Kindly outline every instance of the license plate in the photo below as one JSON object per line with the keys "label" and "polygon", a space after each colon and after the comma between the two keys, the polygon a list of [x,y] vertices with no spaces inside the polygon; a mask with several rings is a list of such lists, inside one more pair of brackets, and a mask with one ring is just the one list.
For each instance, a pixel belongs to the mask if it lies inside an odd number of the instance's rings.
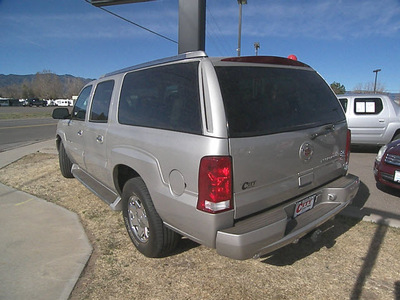
{"label": "license plate", "polygon": [[312,209],[313,208],[316,196],[317,195],[312,195],[296,203],[295,208],[294,214],[293,216],[294,218]]}
{"label": "license plate", "polygon": [[394,176],[394,181],[396,182],[400,182],[400,171],[396,170]]}

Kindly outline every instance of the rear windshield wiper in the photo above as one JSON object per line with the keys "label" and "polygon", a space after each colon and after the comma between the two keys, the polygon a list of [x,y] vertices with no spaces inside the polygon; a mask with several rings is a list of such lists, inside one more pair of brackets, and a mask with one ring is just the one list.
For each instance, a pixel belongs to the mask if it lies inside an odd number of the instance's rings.
{"label": "rear windshield wiper", "polygon": [[334,131],[335,125],[333,124],[329,124],[322,127],[319,131],[312,133],[310,137],[312,140],[318,137],[319,136],[324,135],[330,132]]}

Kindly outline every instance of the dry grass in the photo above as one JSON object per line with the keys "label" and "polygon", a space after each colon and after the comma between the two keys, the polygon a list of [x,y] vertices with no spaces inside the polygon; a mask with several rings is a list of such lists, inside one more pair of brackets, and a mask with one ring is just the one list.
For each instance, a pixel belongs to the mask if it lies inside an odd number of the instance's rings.
{"label": "dry grass", "polygon": [[0,182],[56,203],[78,214],[94,248],[94,252],[71,297],[73,299],[400,299],[400,253],[399,248],[400,230],[347,218],[339,217],[329,225],[321,240],[314,244],[309,239],[301,240],[298,244],[288,246],[268,256],[256,260],[236,261],[217,255],[215,250],[200,246],[188,240],[182,240],[178,251],[170,257],[159,259],[149,259],[137,253],[125,230],[121,214],[112,211],[100,200],[74,179],[64,179],[59,173],[57,156],[49,154],[37,153],[28,156],[0,170]]}

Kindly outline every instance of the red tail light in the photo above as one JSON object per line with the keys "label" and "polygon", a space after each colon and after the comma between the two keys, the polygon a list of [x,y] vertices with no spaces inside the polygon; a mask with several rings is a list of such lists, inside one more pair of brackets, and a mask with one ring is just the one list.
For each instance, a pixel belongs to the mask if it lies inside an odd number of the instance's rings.
{"label": "red tail light", "polygon": [[233,209],[232,190],[232,162],[231,157],[225,156],[217,157],[203,157],[200,162],[199,179],[199,194],[198,198],[197,209],[211,213],[217,213],[228,210]]}

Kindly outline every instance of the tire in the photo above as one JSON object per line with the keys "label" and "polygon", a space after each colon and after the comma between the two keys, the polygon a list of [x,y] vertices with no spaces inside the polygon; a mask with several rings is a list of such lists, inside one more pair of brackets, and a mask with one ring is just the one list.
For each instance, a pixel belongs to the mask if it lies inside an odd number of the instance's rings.
{"label": "tire", "polygon": [[72,178],[74,177],[71,171],[72,165],[72,163],[69,158],[62,143],[60,143],[59,156],[59,165],[61,173],[65,178]]}
{"label": "tire", "polygon": [[155,208],[145,184],[140,177],[129,179],[124,186],[122,195],[123,207],[123,216],[126,228],[131,239],[136,248],[145,256],[153,258],[165,256],[175,249],[180,239],[180,235],[171,230],[164,225],[162,220],[158,214]]}

